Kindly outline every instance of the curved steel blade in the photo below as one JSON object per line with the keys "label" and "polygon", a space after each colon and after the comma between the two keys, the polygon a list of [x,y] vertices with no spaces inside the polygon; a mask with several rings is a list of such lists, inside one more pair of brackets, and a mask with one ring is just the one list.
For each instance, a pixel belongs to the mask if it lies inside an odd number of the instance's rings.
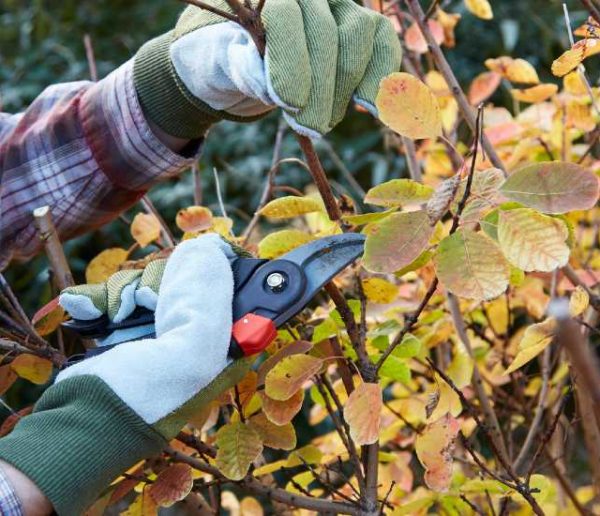
{"label": "curved steel blade", "polygon": [[305,307],[321,288],[335,276],[363,254],[366,236],[360,234],[348,233],[321,238],[299,247],[280,257],[280,260],[292,261],[301,267],[306,277],[307,282],[305,292],[292,308],[274,319],[275,325],[279,326],[288,320]]}

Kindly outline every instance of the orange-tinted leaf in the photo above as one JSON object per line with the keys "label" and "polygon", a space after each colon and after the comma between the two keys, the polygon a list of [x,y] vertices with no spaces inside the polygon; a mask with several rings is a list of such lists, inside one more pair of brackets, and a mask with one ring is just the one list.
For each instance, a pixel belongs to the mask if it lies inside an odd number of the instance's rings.
{"label": "orange-tinted leaf", "polygon": [[290,398],[301,388],[303,383],[309,379],[320,370],[323,362],[321,359],[307,355],[296,354],[284,358],[275,365],[267,374],[265,378],[265,392],[270,398],[281,401],[284,401]]}
{"label": "orange-tinted leaf", "polygon": [[141,247],[144,247],[159,238],[161,229],[160,222],[155,215],[143,213],[138,213],[132,221],[130,229],[132,236]]}
{"label": "orange-tinted leaf", "polygon": [[11,387],[18,377],[16,373],[12,369],[10,364],[6,364],[8,365],[0,366],[0,395],[4,394],[7,390]]}
{"label": "orange-tinted leaf", "polygon": [[119,270],[120,265],[127,260],[128,254],[127,250],[120,248],[110,248],[103,251],[90,261],[86,269],[85,274],[87,283],[101,283],[107,280],[109,276],[110,276]]}
{"label": "orange-tinted leaf", "polygon": [[476,77],[471,84],[468,91],[468,99],[471,105],[476,106],[485,101],[492,96],[499,86],[503,77],[498,73],[491,71],[488,72],[483,72]]}
{"label": "orange-tinted leaf", "polygon": [[240,516],[263,516],[264,512],[262,507],[259,501],[254,498],[250,497],[246,497],[241,500],[240,505]]}
{"label": "orange-tinted leaf", "polygon": [[457,24],[461,18],[460,14],[451,13],[447,13],[438,7],[436,11],[438,21],[443,29],[444,35],[444,39],[443,44],[450,48],[454,47],[456,43],[455,38],[454,30]]}
{"label": "orange-tinted leaf", "polygon": [[587,20],[573,32],[574,35],[579,37],[586,38],[596,38],[600,37],[600,26],[592,16],[589,16]]}
{"label": "orange-tinted leaf", "polygon": [[553,214],[562,214],[570,211],[590,209],[595,206],[599,195],[599,184],[597,176],[592,172],[577,164],[564,162],[540,162],[520,168],[512,173],[501,187],[501,193],[509,199],[546,213]]}
{"label": "orange-tinted leaf", "polygon": [[292,424],[288,423],[284,425],[276,425],[266,417],[265,413],[259,413],[251,418],[247,424],[258,433],[264,445],[274,449],[291,450],[296,447],[296,435],[295,430]]}
{"label": "orange-tinted leaf", "polygon": [[185,498],[191,491],[193,484],[193,474],[192,469],[189,465],[180,463],[170,465],[166,469],[160,472],[155,480],[148,489],[149,494],[157,504],[163,507],[168,507]]}
{"label": "orange-tinted leaf", "polygon": [[535,69],[530,63],[520,58],[516,59],[506,56],[502,56],[497,58],[484,60],[487,68],[502,75],[506,79],[512,82],[523,84],[539,84],[539,78]]}
{"label": "orange-tinted leaf", "polygon": [[446,491],[449,487],[452,475],[452,454],[454,447],[456,437],[460,428],[458,421],[449,413],[439,419],[427,425],[421,434],[417,436],[415,444],[415,450],[419,460],[426,470],[425,477],[425,481],[428,487],[435,491]]}
{"label": "orange-tinted leaf", "polygon": [[22,409],[8,416],[4,421],[0,427],[0,437],[3,437],[11,432],[20,419],[25,416],[31,413],[33,409],[33,405]]}
{"label": "orange-tinted leaf", "polygon": [[512,89],[511,94],[515,99],[521,102],[531,103],[535,103],[544,101],[556,94],[558,90],[558,86],[550,83],[536,85],[525,89]]}
{"label": "orange-tinted leaf", "polygon": [[[412,51],[421,54],[428,52],[428,45],[417,23],[415,21],[406,31],[404,35],[404,41],[407,48]],[[444,29],[437,21],[430,19],[427,22],[429,30],[438,44],[441,44],[444,40]]]}
{"label": "orange-tinted leaf", "polygon": [[397,72],[391,74],[381,81],[380,88],[377,96],[376,103],[380,118],[383,123],[398,133],[412,139],[435,138],[440,135],[442,131],[440,111],[436,97],[426,85],[414,76],[403,72]]}
{"label": "orange-tinted leaf", "polygon": [[433,230],[426,212],[421,210],[413,212],[392,214],[381,222],[369,226],[365,247],[365,251],[363,259],[365,268],[373,272],[391,273],[408,265],[420,255],[427,245]]}
{"label": "orange-tinted leaf", "polygon": [[58,296],[48,303],[35,313],[32,319],[32,323],[37,332],[42,336],[48,335],[56,330],[64,320],[65,316],[65,311],[59,304]]}
{"label": "orange-tinted leaf", "polygon": [[251,369],[246,375],[236,386],[237,393],[239,397],[240,404],[245,407],[255,393],[257,388],[257,373]]}
{"label": "orange-tinted leaf", "polygon": [[300,410],[302,406],[304,398],[304,390],[299,390],[291,397],[284,401],[275,400],[267,396],[264,392],[260,392],[262,403],[262,409],[267,418],[276,425],[284,425],[290,422]]}
{"label": "orange-tinted leaf", "polygon": [[30,354],[21,354],[14,359],[10,365],[13,371],[20,377],[28,380],[36,384],[42,385],[48,382],[52,373],[52,362],[44,358]]}
{"label": "orange-tinted leaf", "polygon": [[176,216],[176,224],[183,232],[196,232],[206,230],[212,226],[213,218],[212,213],[208,208],[201,206],[191,206],[187,208],[179,210]]}
{"label": "orange-tinted leaf", "polygon": [[350,395],[344,407],[344,416],[350,428],[350,433],[356,444],[360,445],[371,444],[377,441],[379,435],[382,405],[383,405],[381,387],[377,384],[362,382]]}

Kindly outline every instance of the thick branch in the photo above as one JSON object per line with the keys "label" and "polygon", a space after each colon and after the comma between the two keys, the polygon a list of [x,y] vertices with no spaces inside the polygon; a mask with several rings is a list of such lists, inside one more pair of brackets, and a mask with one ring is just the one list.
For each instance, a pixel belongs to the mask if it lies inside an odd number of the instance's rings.
{"label": "thick branch", "polygon": [[[356,515],[360,514],[359,508],[352,504],[343,502],[338,502],[298,495],[279,488],[267,486],[250,475],[237,483],[252,493],[265,496],[272,500],[283,503],[290,506],[328,513],[334,513]],[[210,474],[224,482],[233,482],[222,475],[218,469],[197,459],[188,456],[171,448],[168,448],[164,451],[176,461],[185,463],[200,471]]]}

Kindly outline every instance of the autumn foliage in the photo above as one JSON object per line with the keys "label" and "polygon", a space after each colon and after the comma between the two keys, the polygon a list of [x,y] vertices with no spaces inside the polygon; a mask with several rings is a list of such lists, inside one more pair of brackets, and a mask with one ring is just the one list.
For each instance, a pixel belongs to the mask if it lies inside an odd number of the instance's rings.
{"label": "autumn foliage", "polygon": [[[406,169],[397,170],[397,179],[371,186],[362,200],[372,210],[358,213],[359,199],[338,198],[339,219],[331,221],[322,188],[279,195],[270,187],[247,230],[233,233],[233,219],[198,205],[181,210],[174,221],[176,242],[207,232],[217,232],[262,258],[273,258],[314,239],[348,230],[367,234],[363,260],[340,274],[321,297],[286,326],[241,383],[195,415],[161,457],[138,464],[114,482],[89,513],[98,515],[109,505],[129,503],[124,514],[149,514],[184,499],[200,509],[251,515],[286,511],[360,514],[588,514],[600,512],[600,370],[591,343],[598,333],[600,268],[597,141],[600,134],[600,90],[590,83],[581,64],[600,50],[600,27],[593,18],[573,32],[577,40],[553,64],[554,82],[542,84],[533,65],[515,55],[487,59],[465,90],[458,89],[441,49],[453,48],[459,15],[436,7],[426,18],[418,2],[373,2],[391,16],[405,47],[404,70],[383,79],[376,103],[390,149],[405,156]],[[6,392],[18,377],[43,385],[65,357],[52,347],[64,314],[54,306],[34,318],[35,338],[31,328],[4,337],[15,345],[0,371],[0,393]],[[169,254],[170,230],[154,213],[139,213],[131,223],[131,247],[106,249],[88,264],[86,280],[99,283],[118,269],[141,266],[154,257]],[[465,8],[484,23],[494,15],[488,0],[464,0]],[[510,89],[512,107],[496,106],[489,101],[499,87]],[[129,260],[133,250],[147,250],[142,260]],[[299,424],[311,426],[308,439],[299,429]]]}

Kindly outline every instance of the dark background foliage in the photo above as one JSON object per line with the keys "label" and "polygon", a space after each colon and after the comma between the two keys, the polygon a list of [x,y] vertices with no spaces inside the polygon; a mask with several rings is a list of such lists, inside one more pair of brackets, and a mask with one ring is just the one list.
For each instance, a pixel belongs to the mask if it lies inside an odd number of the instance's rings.
{"label": "dark background foliage", "polygon": [[[16,112],[24,108],[47,86],[53,83],[90,79],[83,41],[86,32],[92,38],[99,76],[103,77],[132,56],[146,40],[172,27],[182,7],[176,0],[60,0],[33,0],[25,3],[17,0],[0,0],[0,103],[3,111]],[[483,60],[507,54],[525,58],[535,66],[543,80],[555,80],[550,73],[551,62],[569,45],[560,0],[492,0],[496,18],[485,23],[466,12],[460,0],[442,2],[446,10],[460,13],[464,16],[457,29],[457,47],[446,52],[453,68],[465,88],[474,76],[484,70]],[[213,168],[217,168],[227,208],[239,229],[256,207],[265,173],[269,169],[274,138],[278,122],[276,113],[259,122],[250,125],[223,123],[214,128],[205,145],[201,162],[204,203],[217,212]],[[366,115],[352,110],[347,118],[327,139],[345,166],[364,187],[405,174],[404,160],[386,149],[377,123]],[[96,232],[67,243],[66,250],[77,280],[81,282],[86,263],[101,250],[113,246],[130,246],[127,224],[117,221]],[[16,264],[11,267],[9,278],[30,313],[50,299],[45,258],[39,257],[24,266]],[[178,208],[192,204],[192,180],[190,174],[183,174],[180,178],[158,186],[151,193],[151,197],[165,218],[171,223]],[[317,145],[333,184],[339,192],[346,192],[357,199],[361,198],[340,172],[340,163],[330,153],[328,144]],[[309,182],[308,174],[297,165],[284,165],[279,176],[279,183],[302,188]],[[568,3],[574,27],[587,17],[579,2],[572,0]],[[288,135],[284,140],[283,157],[297,156],[299,152],[294,139]],[[510,101],[508,91],[501,89],[494,100],[496,104]],[[129,216],[141,210],[139,206],[130,211]]]}

